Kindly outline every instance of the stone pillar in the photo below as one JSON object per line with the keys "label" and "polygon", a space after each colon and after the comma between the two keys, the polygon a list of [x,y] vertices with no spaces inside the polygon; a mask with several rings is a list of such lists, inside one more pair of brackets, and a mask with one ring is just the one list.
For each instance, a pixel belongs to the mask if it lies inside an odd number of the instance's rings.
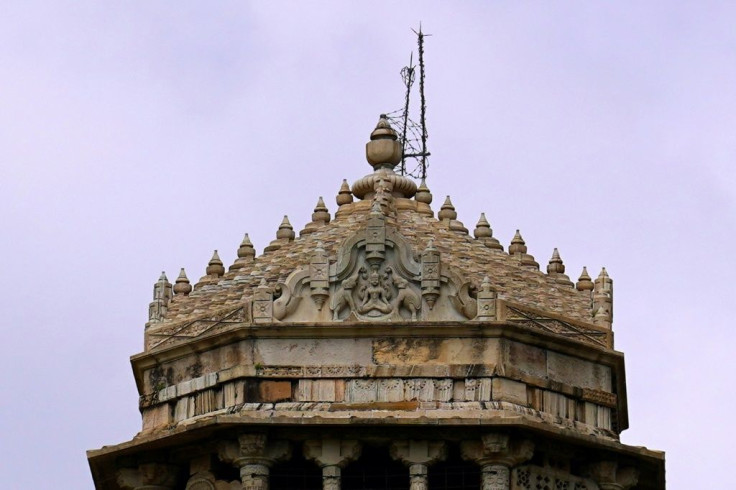
{"label": "stone pillar", "polygon": [[434,463],[445,459],[447,451],[445,443],[441,441],[429,441],[403,440],[393,442],[390,449],[390,453],[393,458],[401,461],[409,467],[410,485],[410,490],[428,490],[428,466]]}
{"label": "stone pillar", "polygon": [[534,447],[530,441],[512,439],[509,435],[500,433],[491,433],[482,436],[482,441],[462,441],[461,446],[461,451],[464,459],[477,462],[481,467],[481,490],[510,490],[510,470],[515,466],[533,457]]}
{"label": "stone pillar", "polygon": [[605,461],[594,464],[590,468],[592,477],[598,484],[601,490],[627,490],[635,486],[638,482],[638,470],[630,467],[620,468],[617,462],[611,461]]}
{"label": "stone pillar", "polygon": [[118,470],[116,477],[118,485],[127,490],[173,490],[177,482],[178,468],[171,465],[155,463],[146,463],[138,465],[138,468],[126,468]]}
{"label": "stone pillar", "polygon": [[267,441],[267,436],[263,433],[240,434],[237,443],[233,442],[222,443],[217,450],[221,459],[239,468],[243,490],[269,490],[269,468],[277,461],[291,458],[291,447],[287,441]]}
{"label": "stone pillar", "polygon": [[361,450],[361,446],[359,442],[354,440],[321,439],[323,440],[306,440],[303,447],[303,452],[306,459],[312,460],[321,466],[323,477],[323,490],[340,490],[341,486],[341,468],[345,467],[348,463],[355,460],[360,456]]}

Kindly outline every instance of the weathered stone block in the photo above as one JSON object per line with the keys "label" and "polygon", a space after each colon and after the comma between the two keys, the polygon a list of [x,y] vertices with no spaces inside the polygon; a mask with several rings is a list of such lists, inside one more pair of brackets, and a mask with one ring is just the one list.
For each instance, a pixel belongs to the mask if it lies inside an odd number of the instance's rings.
{"label": "weathered stone block", "polygon": [[525,384],[505,378],[493,378],[492,383],[492,399],[498,401],[504,401],[525,406],[527,406],[527,390]]}
{"label": "weathered stone block", "polygon": [[318,339],[308,340],[286,339],[258,339],[255,344],[255,361],[268,365],[287,365],[291,366],[300,365],[312,365],[321,366],[327,359],[332,364],[357,365],[373,365],[371,339]]}
{"label": "weathered stone block", "polygon": [[244,382],[240,381],[236,381],[223,384],[223,407],[229,407],[234,406],[244,402]]}
{"label": "weathered stone block", "polygon": [[185,396],[178,400],[175,408],[174,415],[174,422],[180,422],[194,416],[194,410],[195,406],[193,397]]}
{"label": "weathered stone block", "polygon": [[568,399],[564,395],[546,390],[543,393],[543,410],[553,415],[568,419],[571,415],[568,412]]}
{"label": "weathered stone block", "polygon": [[258,386],[259,392],[259,400],[263,402],[278,402],[291,400],[292,395],[291,386],[291,382],[287,381],[261,381]]}
{"label": "weathered stone block", "polygon": [[171,407],[167,402],[159,405],[148,408],[144,410],[142,415],[143,421],[143,431],[149,431],[151,430],[165,427],[171,424],[172,420]]}
{"label": "weathered stone block", "polygon": [[543,349],[518,342],[510,341],[505,341],[506,358],[505,363],[519,371],[541,378],[547,378],[547,351]]}
{"label": "weathered stone block", "polygon": [[301,379],[298,383],[295,400],[298,401],[318,401],[329,402],[336,401],[336,385],[335,380],[330,379],[320,380],[315,380]]}
{"label": "weathered stone block", "polygon": [[612,384],[610,368],[593,362],[550,351],[547,354],[547,372],[550,379],[559,382],[578,387],[596,389],[610,392]]}

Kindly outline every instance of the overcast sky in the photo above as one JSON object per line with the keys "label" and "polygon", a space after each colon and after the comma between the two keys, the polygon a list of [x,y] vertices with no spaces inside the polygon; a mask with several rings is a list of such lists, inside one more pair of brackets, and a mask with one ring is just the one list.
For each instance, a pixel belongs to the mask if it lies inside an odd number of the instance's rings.
{"label": "overcast sky", "polygon": [[343,178],[353,181],[369,172],[363,149],[379,113],[400,108],[404,97],[399,71],[416,45],[411,29],[421,22],[430,36],[426,46],[429,144],[432,154],[428,182],[437,208],[449,193],[461,219],[470,230],[485,211],[496,236],[507,246],[517,227],[543,268],[557,246],[573,280],[585,264],[594,275],[605,265],[614,281],[616,349],[625,352],[631,428],[622,434],[622,442],[666,451],[669,489],[726,488],[732,467],[734,427],[733,348],[734,261],[736,126],[736,4],[729,2],[214,2],[42,2],[5,0],[0,6],[0,300],[2,332],[0,423],[0,480],[4,489],[93,488],[84,450],[127,441],[140,429],[137,395],[128,357],[140,351],[153,283],[164,269],[172,281],[183,266],[194,283],[202,275],[214,248],[231,265],[243,233],[248,231],[260,254],[286,213],[297,231],[303,228],[321,194],[334,214],[335,195]]}

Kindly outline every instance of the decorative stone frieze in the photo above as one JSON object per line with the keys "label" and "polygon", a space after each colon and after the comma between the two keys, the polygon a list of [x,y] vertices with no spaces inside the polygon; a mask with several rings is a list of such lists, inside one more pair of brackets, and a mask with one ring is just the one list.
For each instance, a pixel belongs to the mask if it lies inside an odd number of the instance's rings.
{"label": "decorative stone frieze", "polygon": [[358,441],[352,440],[324,439],[320,440],[309,440],[305,441],[303,448],[304,455],[306,459],[313,460],[322,467],[323,477],[323,490],[340,490],[341,486],[341,468],[344,468],[349,462],[354,461],[360,456],[361,450],[361,445]]}
{"label": "decorative stone frieze", "polygon": [[390,453],[393,458],[402,462],[409,468],[410,486],[410,490],[427,490],[428,486],[428,467],[435,462],[444,460],[446,458],[447,450],[446,444],[442,441],[412,440],[402,440],[400,441],[395,441],[391,444]]}
{"label": "decorative stone frieze", "polygon": [[481,490],[510,490],[510,469],[519,464],[530,459],[534,452],[534,445],[529,441],[512,439],[508,434],[500,433],[489,433],[482,436],[481,441],[465,441],[461,443],[461,452],[464,459],[474,461],[481,466]]}

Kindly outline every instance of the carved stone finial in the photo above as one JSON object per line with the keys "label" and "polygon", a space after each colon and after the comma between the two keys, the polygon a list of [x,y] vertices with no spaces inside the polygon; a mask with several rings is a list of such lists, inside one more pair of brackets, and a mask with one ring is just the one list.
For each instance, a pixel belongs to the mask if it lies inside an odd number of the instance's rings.
{"label": "carved stone finial", "polygon": [[574,284],[570,280],[568,276],[564,274],[565,270],[565,267],[557,248],[554,248],[552,256],[547,267],[547,274],[554,278],[557,283],[568,285],[572,286]]}
{"label": "carved stone finial", "polygon": [[342,206],[346,204],[349,204],[353,202],[353,196],[350,189],[349,185],[346,179],[343,179],[341,186],[338,193],[336,197],[336,202],[338,206]]}
{"label": "carved stone finial", "polygon": [[378,123],[376,127],[370,136],[370,140],[366,145],[366,157],[368,161],[375,170],[383,168],[388,169],[392,169],[401,161],[402,155],[402,148],[396,133],[391,127],[385,114],[381,114]]}
{"label": "carved stone finial", "polygon": [[469,231],[464,227],[463,223],[457,220],[457,213],[454,206],[451,201],[449,196],[447,196],[438,214],[438,219],[447,224],[449,229],[466,235]]}
{"label": "carved stone finial", "polygon": [[270,252],[281,248],[284,244],[294,240],[295,236],[295,233],[291,224],[289,221],[288,216],[285,215],[277,231],[276,235],[276,239],[271,242],[264,250],[264,252]]}
{"label": "carved stone finial", "polygon": [[486,218],[485,213],[481,213],[481,215],[474,231],[474,237],[493,250],[503,251],[503,247],[497,239],[493,237],[490,224]]}
{"label": "carved stone finial", "polygon": [[527,252],[527,248],[523,239],[520,233],[520,230],[517,229],[509,247],[509,254],[514,255],[520,254],[524,254]]}
{"label": "carved stone finial", "polygon": [[371,140],[366,145],[366,157],[374,169],[373,173],[360,179],[352,185],[352,194],[359,199],[372,199],[378,188],[379,183],[383,182],[390,184],[387,190],[393,197],[410,198],[415,195],[417,187],[413,180],[395,173],[393,169],[401,160],[402,154],[401,144],[397,140],[397,135],[391,127],[385,115],[381,115],[378,125],[371,135]]}
{"label": "carved stone finial", "polygon": [[316,223],[329,223],[330,219],[331,219],[329,211],[326,206],[321,195],[318,199],[317,204],[312,215],[312,221]]}
{"label": "carved stone finial", "polygon": [[244,268],[247,263],[253,261],[256,253],[252,243],[247,232],[244,237],[237,251],[237,255],[238,257],[233,264],[229,268],[230,271],[237,270]]}
{"label": "carved stone finial", "polygon": [[320,196],[312,214],[312,221],[306,225],[304,229],[300,233],[300,237],[312,233],[321,227],[330,222],[331,217],[322,197]]}
{"label": "carved stone finial", "polygon": [[181,268],[180,272],[175,282],[173,289],[174,294],[178,296],[180,295],[187,296],[192,291],[192,287],[189,280],[187,276],[184,268]]}
{"label": "carved stone finial", "polygon": [[172,297],[172,286],[169,282],[165,273],[163,271],[154,286],[153,295],[153,300],[149,305],[149,322],[157,322],[164,319],[168,308],[168,304]]}
{"label": "carved stone finial", "polygon": [[581,274],[576,285],[576,289],[580,291],[591,291],[595,288],[591,278],[588,273],[587,268],[584,266]]}
{"label": "carved stone finial", "polygon": [[295,239],[295,234],[292,226],[289,221],[288,216],[285,215],[277,231],[276,237],[279,239],[291,241]]}
{"label": "carved stone finial", "polygon": [[419,186],[415,195],[415,200],[419,202],[424,203],[428,205],[432,203],[433,197],[429,189],[426,184],[426,179],[423,178]]}
{"label": "carved stone finial", "polygon": [[522,266],[527,266],[531,268],[538,269],[539,265],[535,260],[533,256],[527,253],[527,247],[518,229],[517,229],[508,250],[510,255],[515,256],[519,261]]}
{"label": "carved stone finial", "polygon": [[206,269],[206,276],[220,277],[225,274],[225,269],[222,261],[220,258],[217,250],[214,250],[213,256],[210,260]]}
{"label": "carved stone finial", "polygon": [[443,220],[441,221],[448,220],[453,220],[457,219],[457,213],[454,206],[451,201],[449,194],[442,205],[440,210],[438,214],[438,219]]}

